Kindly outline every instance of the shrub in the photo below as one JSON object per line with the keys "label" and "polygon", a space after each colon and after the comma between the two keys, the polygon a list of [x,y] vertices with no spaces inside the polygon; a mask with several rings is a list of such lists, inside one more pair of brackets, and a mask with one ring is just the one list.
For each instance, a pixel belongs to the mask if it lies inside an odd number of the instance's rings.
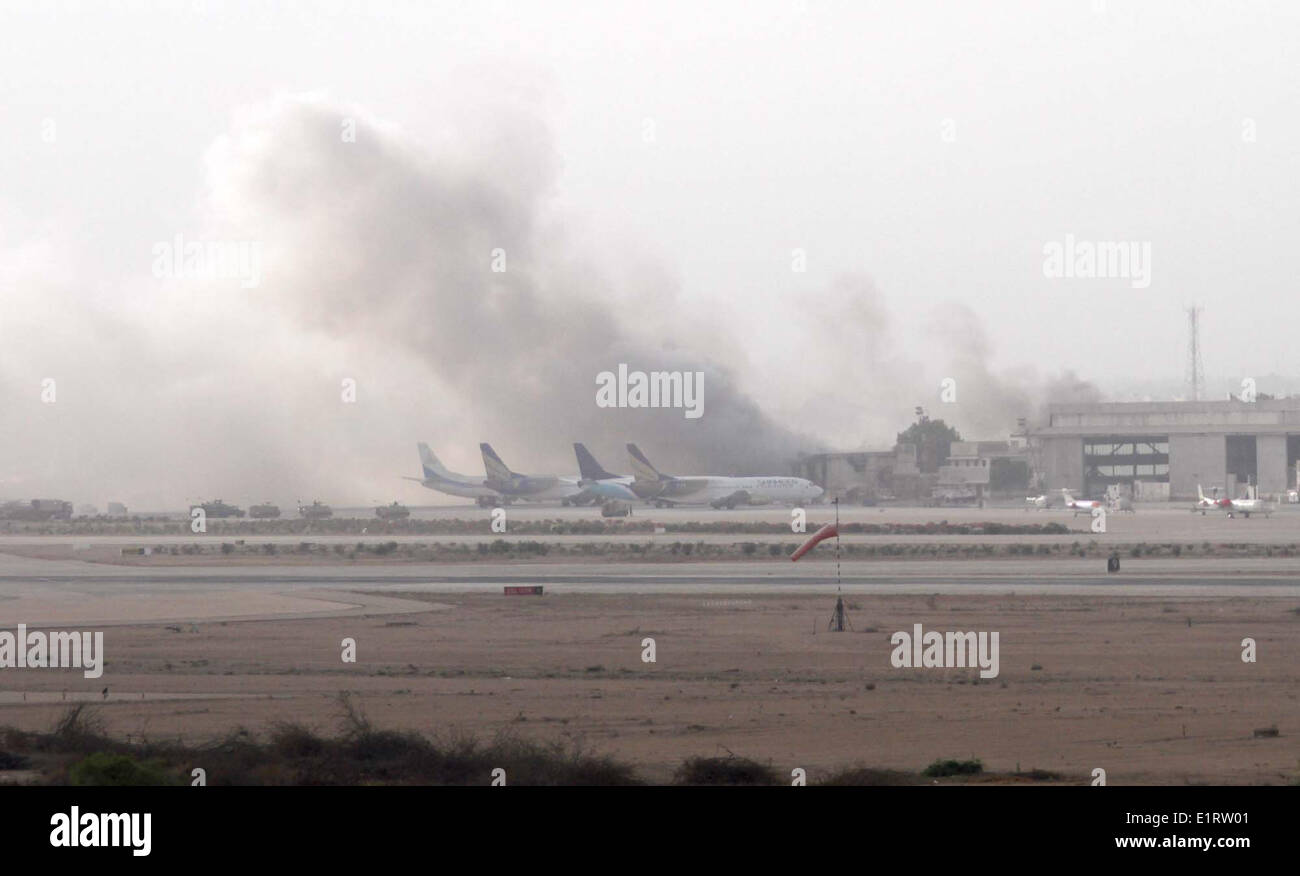
{"label": "shrub", "polygon": [[689,785],[774,785],[782,783],[772,768],[747,758],[738,757],[712,758],[695,757],[685,761],[675,774],[675,780],[678,784]]}
{"label": "shrub", "polygon": [[976,775],[983,772],[983,764],[978,758],[964,761],[937,759],[923,770],[923,775],[930,778],[964,775]]}
{"label": "shrub", "polygon": [[177,784],[175,777],[169,775],[163,765],[155,761],[139,762],[128,755],[105,752],[95,752],[74,765],[69,769],[69,783],[74,786],[153,786]]}

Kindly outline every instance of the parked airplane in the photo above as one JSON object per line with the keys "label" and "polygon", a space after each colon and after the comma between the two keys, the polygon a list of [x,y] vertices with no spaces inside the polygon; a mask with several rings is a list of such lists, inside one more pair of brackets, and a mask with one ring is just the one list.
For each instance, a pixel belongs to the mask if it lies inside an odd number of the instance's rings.
{"label": "parked airplane", "polygon": [[604,469],[582,443],[575,442],[573,446],[580,470],[580,484],[586,492],[604,499],[611,499],[621,501],[636,501],[643,498],[648,498],[654,491],[639,487],[633,476],[613,474]]}
{"label": "parked airplane", "polygon": [[[1238,512],[1248,519],[1252,513],[1262,514],[1266,517],[1270,516],[1273,510],[1272,505],[1256,497],[1237,499],[1231,499],[1226,497],[1217,501],[1217,506],[1226,512],[1228,517],[1234,517]],[[1198,483],[1198,498],[1202,501],[1206,500]]]}
{"label": "parked airplane", "polygon": [[486,485],[484,478],[454,473],[445,468],[431,450],[427,444],[420,442],[418,447],[424,478],[404,477],[406,479],[420,482],[424,487],[455,496],[473,498],[482,506],[492,506],[504,500],[502,494]]}
{"label": "parked airplane", "polygon": [[1204,515],[1209,510],[1213,510],[1219,507],[1219,501],[1217,495],[1217,488],[1211,488],[1215,494],[1215,498],[1207,498],[1204,494],[1201,485],[1197,484],[1198,499],[1191,510],[1194,512],[1199,510]]}
{"label": "parked airplane", "polygon": [[558,500],[565,505],[589,501],[595,497],[579,485],[580,478],[551,475],[528,476],[510,470],[488,443],[481,443],[480,447],[486,471],[486,485],[504,496],[530,501],[551,501]]}
{"label": "parked airplane", "polygon": [[1061,492],[1063,496],[1064,505],[1067,510],[1073,510],[1076,516],[1080,513],[1090,513],[1095,509],[1104,507],[1104,503],[1098,500],[1092,500],[1088,499],[1080,500],[1075,500],[1068,489],[1062,487]]}
{"label": "parked airplane", "polygon": [[683,477],[662,475],[636,446],[630,442],[627,447],[634,471],[634,479],[646,488],[654,485],[659,488],[654,497],[657,504],[678,505],[710,505],[716,508],[733,508],[737,505],[760,505],[779,502],[795,505],[816,499],[823,494],[822,488],[803,478],[774,476],[768,477],[693,476]]}

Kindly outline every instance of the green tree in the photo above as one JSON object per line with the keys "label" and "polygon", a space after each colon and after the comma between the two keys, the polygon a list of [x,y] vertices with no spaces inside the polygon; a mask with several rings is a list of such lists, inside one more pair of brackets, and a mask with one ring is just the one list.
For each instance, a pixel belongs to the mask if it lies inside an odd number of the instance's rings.
{"label": "green tree", "polygon": [[917,448],[917,462],[919,470],[923,473],[934,473],[945,462],[950,454],[951,443],[962,440],[957,430],[947,424],[941,419],[932,420],[922,414],[919,420],[897,435],[897,443],[913,443]]}

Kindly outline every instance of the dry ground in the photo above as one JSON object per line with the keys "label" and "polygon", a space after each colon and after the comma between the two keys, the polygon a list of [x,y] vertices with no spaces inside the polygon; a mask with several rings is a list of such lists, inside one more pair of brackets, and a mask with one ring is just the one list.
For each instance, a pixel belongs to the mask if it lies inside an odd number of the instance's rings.
{"label": "dry ground", "polygon": [[[1289,783],[1300,777],[1300,616],[1295,599],[975,595],[851,597],[849,615],[856,632],[826,633],[834,598],[823,591],[816,595],[701,596],[552,594],[530,597],[401,594],[454,608],[407,615],[115,627],[106,633],[107,671],[98,682],[69,671],[7,673],[0,699],[0,724],[47,729],[71,700],[91,697],[114,734],[211,739],[241,725],[257,733],[276,720],[296,720],[332,733],[337,723],[336,693],[350,689],[376,726],[445,733],[454,729],[487,735],[504,728],[542,739],[574,739],[633,764],[649,780],[666,780],[685,756],[734,753],[817,776],[854,763],[916,771],[938,757],[980,757],[991,771],[1048,769],[1082,784],[1096,766],[1106,769],[1109,783]],[[933,630],[999,630],[1001,673],[981,682],[975,670],[893,669],[889,636],[916,623]],[[1247,636],[1258,641],[1258,663],[1242,663],[1240,642]],[[341,662],[340,641],[355,638],[358,662]],[[657,663],[642,662],[642,639],[655,638]],[[1253,730],[1276,725],[1278,737],[1254,738]]]}

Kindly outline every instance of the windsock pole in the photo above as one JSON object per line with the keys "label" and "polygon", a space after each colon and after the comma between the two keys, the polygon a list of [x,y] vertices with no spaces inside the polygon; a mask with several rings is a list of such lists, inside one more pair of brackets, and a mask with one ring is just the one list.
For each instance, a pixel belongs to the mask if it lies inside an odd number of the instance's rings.
{"label": "windsock pole", "polygon": [[839,502],[838,496],[834,499],[836,520],[835,529],[837,587],[837,600],[834,612],[828,627],[831,631],[844,632],[847,625],[851,630],[851,624],[848,623],[842,596],[842,586],[840,558],[839,516],[838,512]]}
{"label": "windsock pole", "polygon": [[841,582],[840,547],[839,510],[839,499],[838,495],[834,498],[835,514],[835,538],[836,560],[837,584],[837,594],[841,592]]}

